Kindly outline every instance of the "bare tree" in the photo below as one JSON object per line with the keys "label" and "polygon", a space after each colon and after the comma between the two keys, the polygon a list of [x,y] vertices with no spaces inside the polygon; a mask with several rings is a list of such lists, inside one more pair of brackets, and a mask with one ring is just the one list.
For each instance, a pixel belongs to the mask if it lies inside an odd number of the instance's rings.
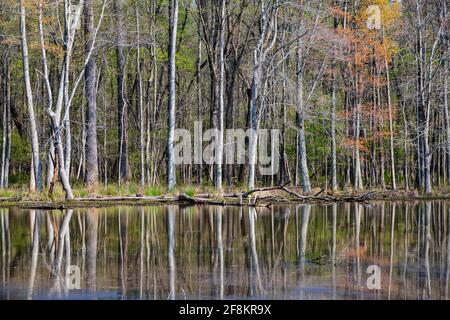
{"label": "bare tree", "polygon": [[263,66],[266,61],[267,56],[274,46],[277,39],[278,0],[266,2],[265,0],[260,1],[260,14],[259,18],[260,30],[256,40],[256,44],[253,50],[253,61],[251,87],[251,94],[249,108],[249,123],[251,131],[249,142],[249,163],[247,189],[255,189],[257,155],[258,133],[260,122],[260,115],[261,110],[257,107],[260,99],[260,92],[263,74]]}
{"label": "bare tree", "polygon": [[40,191],[42,187],[41,180],[40,168],[39,147],[39,143],[37,127],[33,99],[33,95],[31,85],[29,65],[29,59],[27,35],[26,24],[26,13],[24,4],[24,0],[20,0],[20,23],[21,37],[22,51],[23,69],[27,102],[28,111],[28,115],[30,123],[30,129],[32,149],[32,160],[34,172],[35,185],[38,191]]}
{"label": "bare tree", "polygon": [[140,45],[140,25],[139,12],[137,2],[135,5],[137,44],[136,66],[137,68],[138,86],[138,102],[139,108],[140,130],[140,183],[143,187],[145,183],[145,146],[145,121],[143,101],[143,90],[142,79]]}
{"label": "bare tree", "polygon": [[3,105],[2,132],[2,141],[1,164],[0,188],[8,188],[9,182],[9,173],[11,153],[11,133],[12,129],[11,122],[11,78],[10,63],[9,52],[6,52],[3,57],[2,79],[2,85]]}
{"label": "bare tree", "polygon": [[[87,122],[85,151],[86,163],[86,167],[85,182],[89,190],[93,191],[97,189],[99,173],[98,164],[98,154],[97,131],[97,106],[96,102],[97,90],[97,84],[96,80],[97,68],[95,57],[90,57],[86,66],[84,75],[85,81],[85,92],[87,104],[86,115],[86,122]],[[89,56],[92,45],[94,29],[93,12],[92,0],[85,0],[84,9],[84,31],[86,40],[85,47],[85,56]]]}
{"label": "bare tree", "polygon": [[168,188],[171,192],[174,188],[176,183],[175,168],[174,140],[175,122],[176,88],[176,62],[177,33],[178,17],[178,0],[171,0],[169,7],[169,59],[168,63],[169,75],[169,82],[168,89],[169,93],[168,106],[168,129],[167,152],[167,180]]}
{"label": "bare tree", "polygon": [[118,124],[118,146],[119,150],[118,171],[118,177],[119,185],[122,181],[127,182],[131,179],[131,170],[129,162],[128,147],[128,110],[125,95],[126,86],[125,77],[125,38],[126,34],[124,18],[124,0],[114,0],[114,11],[116,15],[116,30],[117,34],[116,39],[116,44],[117,90]]}

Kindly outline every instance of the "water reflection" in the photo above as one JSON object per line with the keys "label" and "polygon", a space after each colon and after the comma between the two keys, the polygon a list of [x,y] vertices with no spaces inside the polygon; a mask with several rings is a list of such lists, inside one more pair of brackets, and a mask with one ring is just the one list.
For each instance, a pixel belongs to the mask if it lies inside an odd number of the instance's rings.
{"label": "water reflection", "polygon": [[[278,206],[263,209],[245,208],[156,206],[152,207],[129,207],[56,211],[0,209],[1,270],[0,299],[244,299],[448,299],[450,278],[450,203],[437,201],[394,203],[308,205]],[[369,290],[366,283],[368,276],[366,270],[371,264],[381,267],[381,290]],[[78,282],[74,270],[80,270]]]}

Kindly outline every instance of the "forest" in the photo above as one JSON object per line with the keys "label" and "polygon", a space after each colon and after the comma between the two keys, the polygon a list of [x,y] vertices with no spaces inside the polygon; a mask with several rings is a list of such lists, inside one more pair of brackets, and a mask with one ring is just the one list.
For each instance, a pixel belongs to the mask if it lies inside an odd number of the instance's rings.
{"label": "forest", "polygon": [[[140,194],[151,196],[180,192],[192,195],[198,192],[220,193],[289,185],[305,195],[315,194],[317,189],[332,194],[378,190],[430,195],[447,192],[450,181],[450,112],[449,108],[450,52],[450,0],[91,0],[0,0],[0,145],[0,198],[28,193],[60,196],[68,200],[100,194]],[[204,130],[215,129],[213,161],[177,161],[181,140],[203,153],[209,142],[179,138],[179,129],[193,135],[198,122]],[[275,148],[270,148],[269,157],[278,158],[279,167],[270,174],[262,172],[258,159],[264,142],[258,132],[265,129],[279,132]],[[226,153],[229,143],[225,133],[231,129],[246,131],[243,155]],[[275,145],[272,135],[267,143]]]}

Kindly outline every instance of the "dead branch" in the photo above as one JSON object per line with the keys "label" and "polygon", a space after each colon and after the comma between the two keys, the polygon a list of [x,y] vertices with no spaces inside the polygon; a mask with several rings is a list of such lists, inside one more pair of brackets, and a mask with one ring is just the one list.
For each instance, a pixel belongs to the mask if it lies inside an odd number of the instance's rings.
{"label": "dead branch", "polygon": [[250,195],[257,192],[263,192],[270,191],[283,190],[289,183],[290,185],[290,181],[289,181],[284,184],[280,186],[264,188],[260,188],[251,190],[242,194],[243,199],[244,198],[246,198]]}

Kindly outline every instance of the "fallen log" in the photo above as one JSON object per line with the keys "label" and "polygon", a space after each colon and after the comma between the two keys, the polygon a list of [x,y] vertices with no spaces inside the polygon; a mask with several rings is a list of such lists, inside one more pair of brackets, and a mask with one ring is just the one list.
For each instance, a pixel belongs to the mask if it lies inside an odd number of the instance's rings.
{"label": "fallen log", "polygon": [[363,202],[367,201],[376,196],[377,192],[373,191],[365,193],[360,195],[350,196],[345,196],[339,197],[327,195],[323,195],[324,189],[312,196],[308,195],[302,195],[288,188],[287,185],[291,182],[288,182],[280,186],[266,188],[262,188],[254,189],[244,193],[242,193],[241,197],[246,198],[250,195],[257,192],[263,192],[270,191],[281,190],[294,197],[304,202],[312,202],[316,201],[329,202]]}
{"label": "fallen log", "polygon": [[223,200],[219,201],[201,198],[193,197],[189,196],[185,194],[180,194],[177,198],[178,201],[181,202],[186,202],[192,204],[214,205],[224,206],[225,205],[225,201]]}
{"label": "fallen log", "polygon": [[22,200],[22,198],[20,197],[6,198],[8,197],[1,197],[0,200],[0,202],[17,202]]}
{"label": "fallen log", "polygon": [[260,205],[258,205],[258,202],[270,200],[274,200],[273,201],[277,198],[270,196],[266,196],[268,197],[255,197],[254,201],[252,202],[249,201],[249,202],[248,206],[253,207],[263,207],[268,208],[272,206],[272,203],[270,202],[268,203],[264,203]]}
{"label": "fallen log", "polygon": [[162,203],[176,201],[176,197],[168,196],[157,197],[153,196],[108,196],[106,197],[101,197],[81,198],[77,198],[72,201],[77,202],[112,202],[129,201],[138,202],[142,201],[143,202],[147,201],[162,202]]}
{"label": "fallen log", "polygon": [[344,197],[345,201],[350,202],[348,201],[359,202],[363,202],[369,200],[377,195],[377,192],[373,191],[358,195],[360,196],[354,196]]}
{"label": "fallen log", "polygon": [[[209,199],[219,196],[219,195],[216,194],[206,193],[199,193],[201,194],[197,194],[194,196],[198,198]],[[225,194],[221,194],[220,193],[220,197],[227,198],[238,198],[243,195],[241,194],[243,193],[223,193]]]}
{"label": "fallen log", "polygon": [[[82,198],[77,198],[71,201],[57,203],[51,202],[29,201],[17,201],[20,205],[20,207],[45,210],[58,209],[62,210],[64,208],[95,205],[103,206],[112,203],[126,203],[140,205],[147,203],[158,204],[179,203],[193,205],[197,204],[201,205],[222,206],[251,207],[269,207],[275,203],[296,201],[295,199],[302,202],[334,202],[338,203],[347,202],[358,202],[363,203],[379,197],[379,192],[372,191],[357,195],[338,196],[322,195],[316,195],[312,196],[299,194],[295,191],[288,188],[286,183],[284,186],[257,189],[244,193],[236,193],[223,195],[219,198],[213,198],[213,195],[208,195],[208,198],[196,196],[189,196],[185,194],[181,194],[177,196],[168,195],[164,196],[145,196],[141,195],[131,196],[114,196]],[[293,198],[276,195],[258,196],[260,195],[248,196],[259,191],[269,191],[272,190],[282,190]],[[0,202],[5,201],[5,203],[11,202],[13,198],[8,200],[0,198]]]}
{"label": "fallen log", "polygon": [[280,186],[271,187],[254,189],[244,193],[242,195],[243,198],[247,198],[250,195],[257,192],[265,192],[270,191],[283,190],[289,183],[290,185],[290,181],[289,181],[284,184]]}
{"label": "fallen log", "polygon": [[266,208],[271,206],[271,203],[260,203],[263,201],[271,199],[275,198],[270,196],[268,197],[255,197],[255,200],[250,199],[246,202],[242,201],[242,197],[237,201],[226,201],[225,199],[221,200],[208,199],[196,197],[192,197],[185,194],[180,194],[177,198],[177,202],[183,203],[187,203],[193,205],[199,204],[200,205],[224,206],[250,207],[262,207]]}
{"label": "fallen log", "polygon": [[336,197],[327,195],[321,196],[304,196],[297,193],[285,187],[285,188],[282,189],[289,194],[296,197],[297,198],[304,201],[312,201],[335,202],[364,202],[369,200],[374,197],[374,196],[378,193],[374,191],[368,192],[358,196],[350,196]]}

